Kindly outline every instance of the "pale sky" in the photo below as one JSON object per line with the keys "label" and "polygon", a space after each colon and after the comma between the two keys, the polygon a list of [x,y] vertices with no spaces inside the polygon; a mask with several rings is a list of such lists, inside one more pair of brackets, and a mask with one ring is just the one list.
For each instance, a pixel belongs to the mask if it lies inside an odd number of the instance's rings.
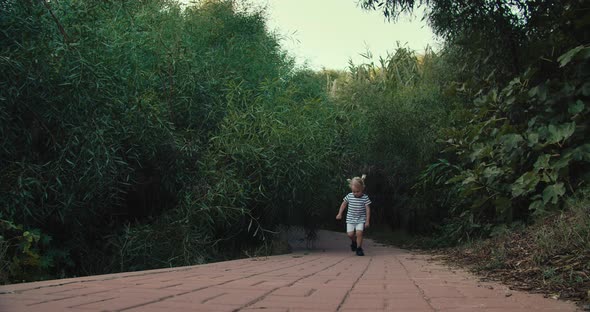
{"label": "pale sky", "polygon": [[249,0],[249,2],[267,7],[268,23],[269,30],[276,32],[282,39],[283,48],[296,58],[297,64],[301,65],[305,63],[312,69],[347,69],[350,58],[356,64],[366,61],[359,54],[365,53],[367,49],[372,53],[374,62],[378,61],[379,56],[386,56],[388,51],[393,52],[397,46],[397,41],[419,53],[428,45],[437,50],[439,45],[429,26],[423,21],[421,12],[415,12],[413,17],[403,16],[396,22],[387,22],[380,11],[366,11],[357,6],[358,0]]}

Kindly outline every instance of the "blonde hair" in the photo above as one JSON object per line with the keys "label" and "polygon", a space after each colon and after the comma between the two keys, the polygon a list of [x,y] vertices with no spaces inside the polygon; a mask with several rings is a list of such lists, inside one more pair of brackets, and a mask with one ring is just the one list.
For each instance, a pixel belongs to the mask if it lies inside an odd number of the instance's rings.
{"label": "blonde hair", "polygon": [[365,181],[366,175],[367,174],[364,174],[360,177],[354,177],[351,179],[347,179],[351,188],[355,185],[359,186],[362,189],[360,190],[364,190],[365,186],[364,179]]}

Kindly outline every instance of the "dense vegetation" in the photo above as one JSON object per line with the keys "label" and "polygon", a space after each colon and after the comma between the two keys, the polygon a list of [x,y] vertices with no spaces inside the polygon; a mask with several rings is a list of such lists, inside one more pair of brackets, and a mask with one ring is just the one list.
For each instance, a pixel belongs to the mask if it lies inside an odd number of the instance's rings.
{"label": "dense vegetation", "polygon": [[[282,225],[304,226],[311,238],[314,229],[332,221],[346,186],[346,177],[367,172],[368,192],[373,201],[374,222],[415,233],[435,234],[437,245],[449,245],[479,237],[496,236],[573,205],[581,216],[587,213],[590,148],[588,137],[590,47],[586,30],[590,9],[580,0],[557,6],[548,1],[361,1],[362,7],[382,9],[390,19],[411,11],[419,4],[427,5],[427,21],[445,41],[443,51],[418,54],[402,46],[375,62],[368,54],[366,64],[352,64],[347,72],[297,69],[285,51],[280,50],[278,38],[266,29],[264,12],[232,1],[201,1],[185,8],[173,1],[147,0],[136,3],[121,1],[4,1],[0,2],[0,239],[0,279],[5,282],[193,264],[241,256],[242,251],[267,241]],[[589,252],[588,219],[582,219],[569,234],[581,237],[572,249]],[[546,249],[546,256],[564,250]]]}
{"label": "dense vegetation", "polygon": [[[399,171],[387,171],[389,188],[403,191],[395,196],[390,208],[410,220],[405,228],[413,232],[437,233],[425,241],[428,245],[445,246],[468,242],[463,248],[451,251],[451,257],[472,262],[476,268],[505,281],[516,281],[516,287],[527,289],[542,289],[566,298],[590,300],[587,291],[590,284],[590,220],[589,191],[590,131],[588,127],[590,87],[590,52],[588,26],[590,7],[585,1],[537,1],[363,0],[360,4],[366,8],[383,10],[384,15],[393,20],[421,5],[426,5],[426,18],[435,32],[445,40],[445,45],[431,74],[439,83],[441,95],[435,100],[445,108],[446,117],[436,130],[436,141],[418,145],[422,151],[435,145],[436,154],[419,175],[409,175],[399,183]],[[386,159],[394,160],[401,154],[394,149]],[[419,120],[428,125],[433,115],[427,114]],[[490,238],[494,239],[471,245],[474,238]],[[404,129],[412,127],[405,123],[397,123]]]}
{"label": "dense vegetation", "polygon": [[172,1],[151,0],[131,3],[124,1],[1,1],[0,118],[0,265],[3,281],[102,273],[198,263],[242,255],[239,251],[265,238],[279,223],[317,227],[319,207],[334,207],[334,196],[339,197],[345,181],[343,166],[333,159],[345,159],[343,137],[348,115],[327,101],[321,89],[326,82],[313,72],[295,70],[291,59],[280,49],[276,38],[266,30],[263,13],[224,1],[204,1],[197,5],[184,8]]}
{"label": "dense vegetation", "polygon": [[368,0],[360,2],[365,8],[381,8],[386,16],[393,19],[421,4],[427,5],[426,17],[435,32],[446,40],[441,58],[442,67],[435,68],[433,75],[439,80],[443,96],[438,100],[448,110],[448,123],[438,130],[437,139],[439,154],[420,176],[414,188],[412,203],[420,203],[419,207],[408,208],[420,210],[427,219],[447,217],[442,240],[450,243],[476,235],[485,235],[504,229],[516,222],[528,222],[531,217],[562,208],[566,198],[588,185],[590,153],[587,120],[590,109],[586,103],[590,94],[589,70],[590,46],[586,29],[590,8],[581,1],[567,1],[559,5],[549,1],[459,1],[435,0],[429,1]]}

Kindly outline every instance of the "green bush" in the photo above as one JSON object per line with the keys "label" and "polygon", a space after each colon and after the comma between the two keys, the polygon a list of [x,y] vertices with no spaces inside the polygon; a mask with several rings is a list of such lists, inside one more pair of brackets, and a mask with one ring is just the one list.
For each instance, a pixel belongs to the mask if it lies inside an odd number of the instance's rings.
{"label": "green bush", "polygon": [[[587,118],[590,111],[585,104],[590,94],[588,90],[588,48],[577,47],[562,55],[556,62],[556,74],[543,81],[536,76],[534,68],[509,82],[503,89],[491,91],[475,99],[464,119],[453,119],[454,125],[444,131],[446,146],[443,152],[446,170],[436,171],[442,167],[431,166],[423,176],[430,184],[438,186],[455,197],[448,210],[451,223],[444,230],[451,241],[475,235],[489,235],[495,227],[518,221],[527,221],[531,215],[540,215],[563,208],[563,201],[587,181],[590,152],[587,140],[588,128],[583,121]],[[541,81],[532,85],[531,81]]]}
{"label": "green bush", "polygon": [[9,221],[0,219],[0,228],[2,235],[0,235],[0,282],[5,283],[12,281],[17,281],[48,278],[47,270],[53,267],[58,266],[64,268],[71,267],[72,263],[66,252],[52,248],[51,244],[52,237],[42,233],[39,229],[25,230],[22,225],[16,225]]}
{"label": "green bush", "polygon": [[[263,12],[241,7],[232,1],[206,1],[183,7],[174,1],[154,0],[131,3],[123,1],[91,2],[67,0],[56,2],[10,0],[0,4],[0,137],[0,211],[2,218],[25,229],[37,229],[51,240],[37,252],[42,259],[50,249],[62,252],[74,265],[50,264],[43,267],[41,275],[79,275],[197,263],[225,257],[218,244],[248,230],[250,220],[273,229],[284,211],[299,210],[300,204],[310,202],[313,187],[330,185],[337,165],[326,159],[335,153],[331,143],[339,134],[337,124],[330,120],[337,110],[325,102],[319,76],[293,70],[293,62],[280,48],[276,37],[267,31]],[[233,121],[242,125],[243,137],[231,138]],[[256,188],[261,185],[269,192],[282,191],[274,197],[264,198]],[[268,135],[274,145],[253,138],[260,130]],[[317,183],[295,183],[295,179],[311,179],[313,170]],[[4,229],[0,233],[4,238],[23,236]],[[327,146],[326,150],[312,149],[312,142],[306,138]],[[252,168],[262,168],[254,178],[248,171]],[[236,157],[229,159],[217,154],[226,151]],[[297,130],[282,141],[281,133]],[[279,200],[293,201],[290,206],[280,205]],[[321,134],[307,135],[309,130],[321,130]],[[289,127],[281,127],[274,122],[287,122]],[[302,125],[294,125],[290,118],[297,119]],[[273,108],[274,101],[286,103]],[[264,152],[277,159],[265,159]],[[285,187],[296,186],[290,194]],[[234,240],[238,250],[242,240]],[[319,208],[308,206],[309,213]]]}

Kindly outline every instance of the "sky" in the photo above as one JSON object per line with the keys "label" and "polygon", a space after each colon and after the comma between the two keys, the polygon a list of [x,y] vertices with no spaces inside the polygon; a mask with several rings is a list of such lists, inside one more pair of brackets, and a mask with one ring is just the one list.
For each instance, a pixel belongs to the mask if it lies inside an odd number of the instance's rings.
{"label": "sky", "polygon": [[397,46],[397,42],[414,50],[419,54],[428,45],[436,49],[440,45],[433,34],[431,29],[422,18],[422,13],[415,12],[413,17],[403,16],[396,22],[387,22],[381,11],[365,11],[357,5],[358,0],[249,0],[252,4],[266,6],[267,10],[269,30],[276,32],[282,39],[282,47],[295,57],[298,65],[306,64],[309,68],[317,70],[324,68],[329,69],[346,69],[351,58],[356,65],[367,61],[361,55],[368,51],[372,53],[374,62],[378,60],[379,56],[386,56],[388,51],[393,52]]}

